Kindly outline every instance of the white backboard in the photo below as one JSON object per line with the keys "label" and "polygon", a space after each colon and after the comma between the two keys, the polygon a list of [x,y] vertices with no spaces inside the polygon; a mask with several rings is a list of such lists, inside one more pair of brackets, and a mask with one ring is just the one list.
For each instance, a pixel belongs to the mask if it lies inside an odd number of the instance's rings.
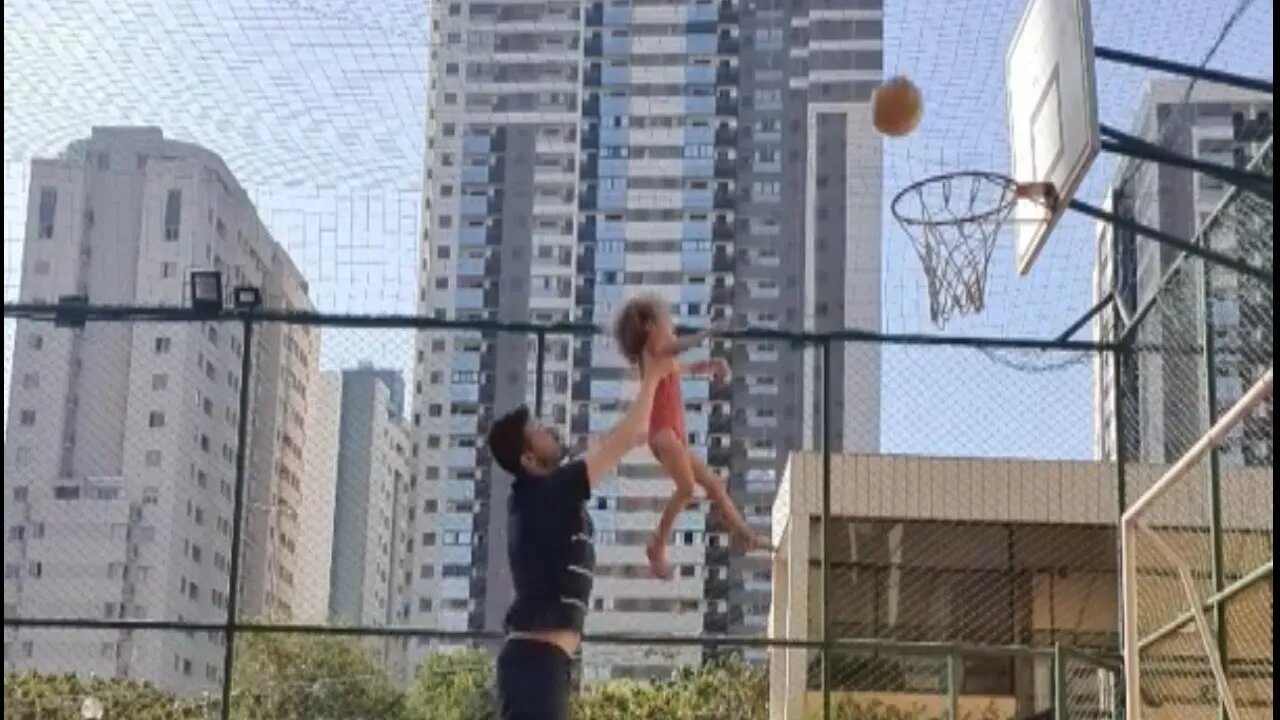
{"label": "white backboard", "polygon": [[1100,150],[1101,142],[1098,111],[1090,0],[1030,0],[1008,50],[1006,72],[1007,104],[1011,158],[1010,174],[1016,182],[1053,182],[1061,200],[1053,212],[1030,200],[1020,201],[1011,218],[1016,230],[1016,257],[1019,274],[1027,274]]}

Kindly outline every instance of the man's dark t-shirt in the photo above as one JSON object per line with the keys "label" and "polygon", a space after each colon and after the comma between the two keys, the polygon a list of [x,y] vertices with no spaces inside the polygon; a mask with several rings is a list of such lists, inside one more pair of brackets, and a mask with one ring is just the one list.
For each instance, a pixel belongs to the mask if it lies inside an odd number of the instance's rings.
{"label": "man's dark t-shirt", "polygon": [[585,506],[591,491],[586,463],[580,460],[565,464],[547,476],[516,475],[509,501],[508,555],[516,597],[506,617],[506,627],[508,631],[582,630],[589,605],[595,562],[592,522]]}

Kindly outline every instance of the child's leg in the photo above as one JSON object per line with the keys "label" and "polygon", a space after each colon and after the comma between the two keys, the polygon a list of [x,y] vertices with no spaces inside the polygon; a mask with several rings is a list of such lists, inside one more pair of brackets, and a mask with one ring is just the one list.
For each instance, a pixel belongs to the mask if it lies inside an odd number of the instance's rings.
{"label": "child's leg", "polygon": [[658,525],[646,551],[652,569],[658,577],[669,578],[671,571],[666,562],[666,546],[678,515],[690,506],[694,498],[695,474],[686,448],[672,430],[664,430],[650,437],[650,448],[659,462],[672,479],[675,486],[662,514]]}
{"label": "child's leg", "polygon": [[723,482],[705,463],[702,459],[688,451],[689,461],[693,468],[695,480],[705,491],[714,508],[718,510],[734,535],[746,543],[748,549],[769,549],[769,540],[760,536],[750,527],[736,507]]}

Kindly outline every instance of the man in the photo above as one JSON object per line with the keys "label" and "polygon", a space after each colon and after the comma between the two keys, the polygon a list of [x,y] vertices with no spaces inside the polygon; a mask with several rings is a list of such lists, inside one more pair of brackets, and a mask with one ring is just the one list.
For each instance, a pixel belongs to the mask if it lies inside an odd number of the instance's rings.
{"label": "man", "polygon": [[516,596],[506,618],[507,638],[497,662],[497,680],[502,720],[569,720],[571,656],[578,650],[589,605],[595,559],[591,521],[585,505],[597,483],[614,472],[625,455],[642,441],[650,419],[655,391],[660,381],[675,369],[673,357],[646,357],[640,391],[630,409],[617,425],[589,448],[584,459],[563,463],[564,450],[557,437],[537,423],[523,406],[496,420],[488,435],[488,446],[496,462],[514,478],[509,504],[508,556]]}

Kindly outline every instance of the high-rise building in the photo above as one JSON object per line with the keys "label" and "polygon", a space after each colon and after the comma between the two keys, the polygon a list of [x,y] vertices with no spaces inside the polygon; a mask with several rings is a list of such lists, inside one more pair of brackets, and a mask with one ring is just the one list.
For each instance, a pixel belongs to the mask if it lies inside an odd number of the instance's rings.
{"label": "high-rise building", "polygon": [[[4,448],[5,617],[223,621],[227,613],[242,352],[247,352],[239,323],[89,323],[77,329],[19,320],[16,333],[9,427]],[[229,284],[258,286],[268,308],[309,309],[305,280],[259,221],[253,206],[220,157],[200,147],[165,139],[157,128],[98,128],[59,157],[33,161],[19,296],[24,302],[50,302],[80,294],[99,304],[180,306],[186,304],[189,269],[219,270]],[[304,327],[262,328],[252,343],[251,397],[255,413],[249,436],[242,608],[248,613],[287,612],[313,602],[293,580],[299,568],[297,517],[302,494],[307,387],[315,373],[319,333]],[[5,667],[147,679],[181,692],[208,689],[221,675],[222,639],[218,634],[108,631],[46,632],[5,629]]]}
{"label": "high-rise building", "polygon": [[[1171,275],[1181,252],[1104,224],[1098,225],[1093,293],[1098,300],[1113,289],[1127,319],[1137,316],[1146,303],[1158,295],[1157,308],[1142,320],[1139,351],[1121,356],[1101,354],[1095,364],[1095,452],[1100,459],[1117,457],[1116,357],[1122,362],[1125,457],[1136,462],[1165,463],[1182,456],[1207,430],[1204,337],[1211,326],[1213,334],[1215,393],[1219,413],[1234,404],[1270,362],[1269,353],[1248,353],[1245,348],[1271,348],[1271,291],[1262,291],[1234,272],[1216,267],[1204,274],[1205,262],[1193,260]],[[1149,84],[1132,133],[1183,155],[1241,169],[1256,162],[1264,148],[1270,153],[1272,98],[1268,95],[1205,82],[1197,83],[1188,98],[1187,80],[1161,79]],[[1222,206],[1229,188],[1220,178],[1162,164],[1135,160],[1120,164],[1107,201],[1115,212],[1178,237],[1192,239],[1217,211],[1234,215],[1247,211],[1235,206]],[[1260,264],[1271,260],[1270,210],[1255,238],[1239,230],[1246,222],[1228,222],[1206,233],[1213,249]],[[1228,443],[1220,456],[1230,464],[1268,464],[1271,453],[1270,439]],[[1096,338],[1106,341],[1119,340],[1126,321],[1107,310],[1095,325]]]}
{"label": "high-rise building", "polygon": [[[720,318],[742,328],[880,328],[881,143],[870,129],[868,101],[883,71],[882,14],[879,2],[636,2],[438,3],[434,7],[421,312],[444,318],[609,324],[625,301],[643,292],[667,299],[682,325],[702,326]],[[413,425],[419,507],[438,507],[414,559],[439,579],[415,586],[415,620],[449,628],[499,628],[511,594],[506,570],[505,509],[510,480],[493,466],[482,445],[492,417],[522,402],[534,403],[536,381],[542,380],[542,417],[576,447],[618,419],[634,388],[610,339],[547,336],[545,365],[537,376],[533,339],[507,335],[423,333],[419,339]],[[643,549],[672,485],[646,450],[639,450],[600,488],[592,506],[600,533],[591,631],[763,634],[768,611],[770,563],[764,558],[733,555],[725,531],[700,507],[680,517],[670,553],[677,577],[666,584],[648,578]],[[786,453],[815,441],[822,391],[817,358],[773,342],[717,342],[696,352],[729,359],[736,377],[725,386],[694,378],[684,383],[690,445],[726,480],[748,519],[765,531]],[[869,345],[834,351],[835,434],[848,450],[875,451],[879,434],[879,351]],[[586,658],[586,676],[663,674],[698,648],[662,656],[591,649]]]}
{"label": "high-rise building", "polygon": [[[324,611],[309,608],[309,615],[343,625],[380,626],[407,622],[406,590],[413,577],[406,574],[411,539],[408,527],[413,512],[409,492],[409,441],[404,415],[404,379],[399,371],[378,369],[364,362],[358,368],[322,373],[315,384],[318,399],[326,403],[326,409],[311,416],[307,485],[327,492],[327,496],[308,504],[314,515],[303,526],[315,529],[308,533],[307,581],[318,583],[309,596],[324,593]],[[403,677],[402,639],[369,640],[370,649],[395,677]]]}

